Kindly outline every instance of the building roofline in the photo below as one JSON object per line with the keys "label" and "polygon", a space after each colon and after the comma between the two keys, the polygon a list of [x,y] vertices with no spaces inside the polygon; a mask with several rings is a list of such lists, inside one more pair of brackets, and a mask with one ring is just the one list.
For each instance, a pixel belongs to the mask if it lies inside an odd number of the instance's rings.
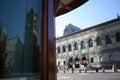
{"label": "building roofline", "polygon": [[84,32],[85,31],[92,30],[90,29],[98,28],[111,23],[115,22],[120,20],[120,18],[117,18],[110,20],[96,25],[86,28],[85,29],[74,32],[65,36],[63,36],[55,39],[57,40],[67,37],[73,35]]}

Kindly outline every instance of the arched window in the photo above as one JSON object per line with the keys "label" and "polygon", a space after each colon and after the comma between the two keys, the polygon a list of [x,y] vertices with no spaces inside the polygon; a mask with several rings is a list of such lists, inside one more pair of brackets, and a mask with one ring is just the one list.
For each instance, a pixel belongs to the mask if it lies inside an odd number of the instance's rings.
{"label": "arched window", "polygon": [[105,40],[106,40],[106,44],[108,44],[112,43],[111,38],[111,36],[110,35],[106,35]]}
{"label": "arched window", "polygon": [[113,60],[113,56],[111,55],[109,55],[109,62],[112,62]]}
{"label": "arched window", "polygon": [[81,61],[82,59],[81,64],[83,65],[87,65],[87,61],[86,57],[82,57]]}
{"label": "arched window", "polygon": [[64,44],[63,47],[63,52],[66,52],[66,48]]}
{"label": "arched window", "polygon": [[81,43],[81,49],[84,49],[85,47],[85,42],[83,40]]}
{"label": "arched window", "polygon": [[68,46],[68,51],[72,51],[72,47],[70,43]]}
{"label": "arched window", "polygon": [[74,45],[74,49],[77,50],[78,50],[78,44],[76,42]]}
{"label": "arched window", "polygon": [[100,62],[103,62],[103,57],[101,55],[99,58]]}
{"label": "arched window", "polygon": [[59,46],[57,50],[58,50],[58,53],[62,52],[61,51]]}
{"label": "arched window", "polygon": [[120,32],[118,32],[115,34],[116,42],[120,42]]}
{"label": "arched window", "polygon": [[102,45],[102,42],[100,37],[99,36],[96,40],[97,46]]}
{"label": "arched window", "polygon": [[89,47],[93,47],[93,43],[91,38],[88,42]]}

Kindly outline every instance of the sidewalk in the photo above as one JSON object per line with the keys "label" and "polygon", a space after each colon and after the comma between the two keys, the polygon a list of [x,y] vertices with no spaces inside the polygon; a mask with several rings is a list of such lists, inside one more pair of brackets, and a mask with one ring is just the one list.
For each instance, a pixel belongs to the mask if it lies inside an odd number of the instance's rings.
{"label": "sidewalk", "polygon": [[[67,70],[69,71],[65,70],[66,71],[62,70],[59,70],[58,73],[72,73],[72,70]],[[80,70],[74,70],[73,73],[85,73],[85,71],[84,70],[78,71]],[[87,70],[87,73],[96,73],[96,70]],[[110,69],[106,69],[105,72],[113,73],[114,71]],[[104,72],[102,70],[98,70],[98,72]],[[118,69],[117,72],[120,72],[120,69]]]}

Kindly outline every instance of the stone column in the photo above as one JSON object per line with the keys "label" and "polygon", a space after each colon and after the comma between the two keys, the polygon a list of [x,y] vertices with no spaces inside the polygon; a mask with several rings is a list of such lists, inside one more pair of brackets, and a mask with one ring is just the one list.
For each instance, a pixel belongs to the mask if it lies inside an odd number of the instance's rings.
{"label": "stone column", "polygon": [[113,65],[112,68],[113,73],[114,72],[118,72],[117,69],[116,65]]}
{"label": "stone column", "polygon": [[81,57],[81,44],[79,40],[78,45],[78,52],[79,56],[77,57]]}
{"label": "stone column", "polygon": [[87,67],[84,67],[85,73],[87,73]]}
{"label": "stone column", "polygon": [[110,31],[112,32],[110,33],[112,42],[114,45],[116,43],[115,32],[114,31]]}
{"label": "stone column", "polygon": [[102,72],[104,73],[105,72],[105,68],[102,68]]}
{"label": "stone column", "polygon": [[[79,40],[78,45],[78,55],[79,61],[81,58],[81,53],[82,55],[81,48],[81,42]],[[79,73],[81,73],[81,67],[80,69],[81,64],[80,66],[80,60],[79,62]]]}
{"label": "stone column", "polygon": [[105,35],[107,34],[103,34],[99,37],[101,37],[102,47],[104,49],[106,49],[106,42]]}
{"label": "stone column", "polygon": [[65,46],[66,48],[66,52],[69,57],[68,46],[68,42]]}
{"label": "stone column", "polygon": [[75,57],[75,51],[74,47],[74,43],[73,41],[71,45],[72,47],[72,52]]}
{"label": "stone column", "polygon": [[96,52],[97,51],[97,47],[96,38],[93,38],[93,43],[94,51]]}
{"label": "stone column", "polygon": [[88,44],[88,39],[86,37],[84,41],[85,41],[85,49],[88,54],[89,47]]}
{"label": "stone column", "polygon": [[63,53],[62,47],[64,46],[62,45],[60,45],[60,50],[61,52],[59,53]]}

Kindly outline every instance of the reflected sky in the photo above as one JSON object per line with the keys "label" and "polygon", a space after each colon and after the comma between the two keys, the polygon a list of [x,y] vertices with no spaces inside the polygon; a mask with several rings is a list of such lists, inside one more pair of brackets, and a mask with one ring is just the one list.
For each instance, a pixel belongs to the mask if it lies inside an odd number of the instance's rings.
{"label": "reflected sky", "polygon": [[11,38],[17,35],[23,43],[24,41],[25,26],[26,24],[26,13],[30,11],[29,10],[32,8],[30,7],[34,7],[35,11],[35,13],[40,13],[40,8],[39,10],[40,4],[40,0],[0,0],[0,25],[2,25],[6,30],[8,34],[8,36],[7,34],[8,38]]}

